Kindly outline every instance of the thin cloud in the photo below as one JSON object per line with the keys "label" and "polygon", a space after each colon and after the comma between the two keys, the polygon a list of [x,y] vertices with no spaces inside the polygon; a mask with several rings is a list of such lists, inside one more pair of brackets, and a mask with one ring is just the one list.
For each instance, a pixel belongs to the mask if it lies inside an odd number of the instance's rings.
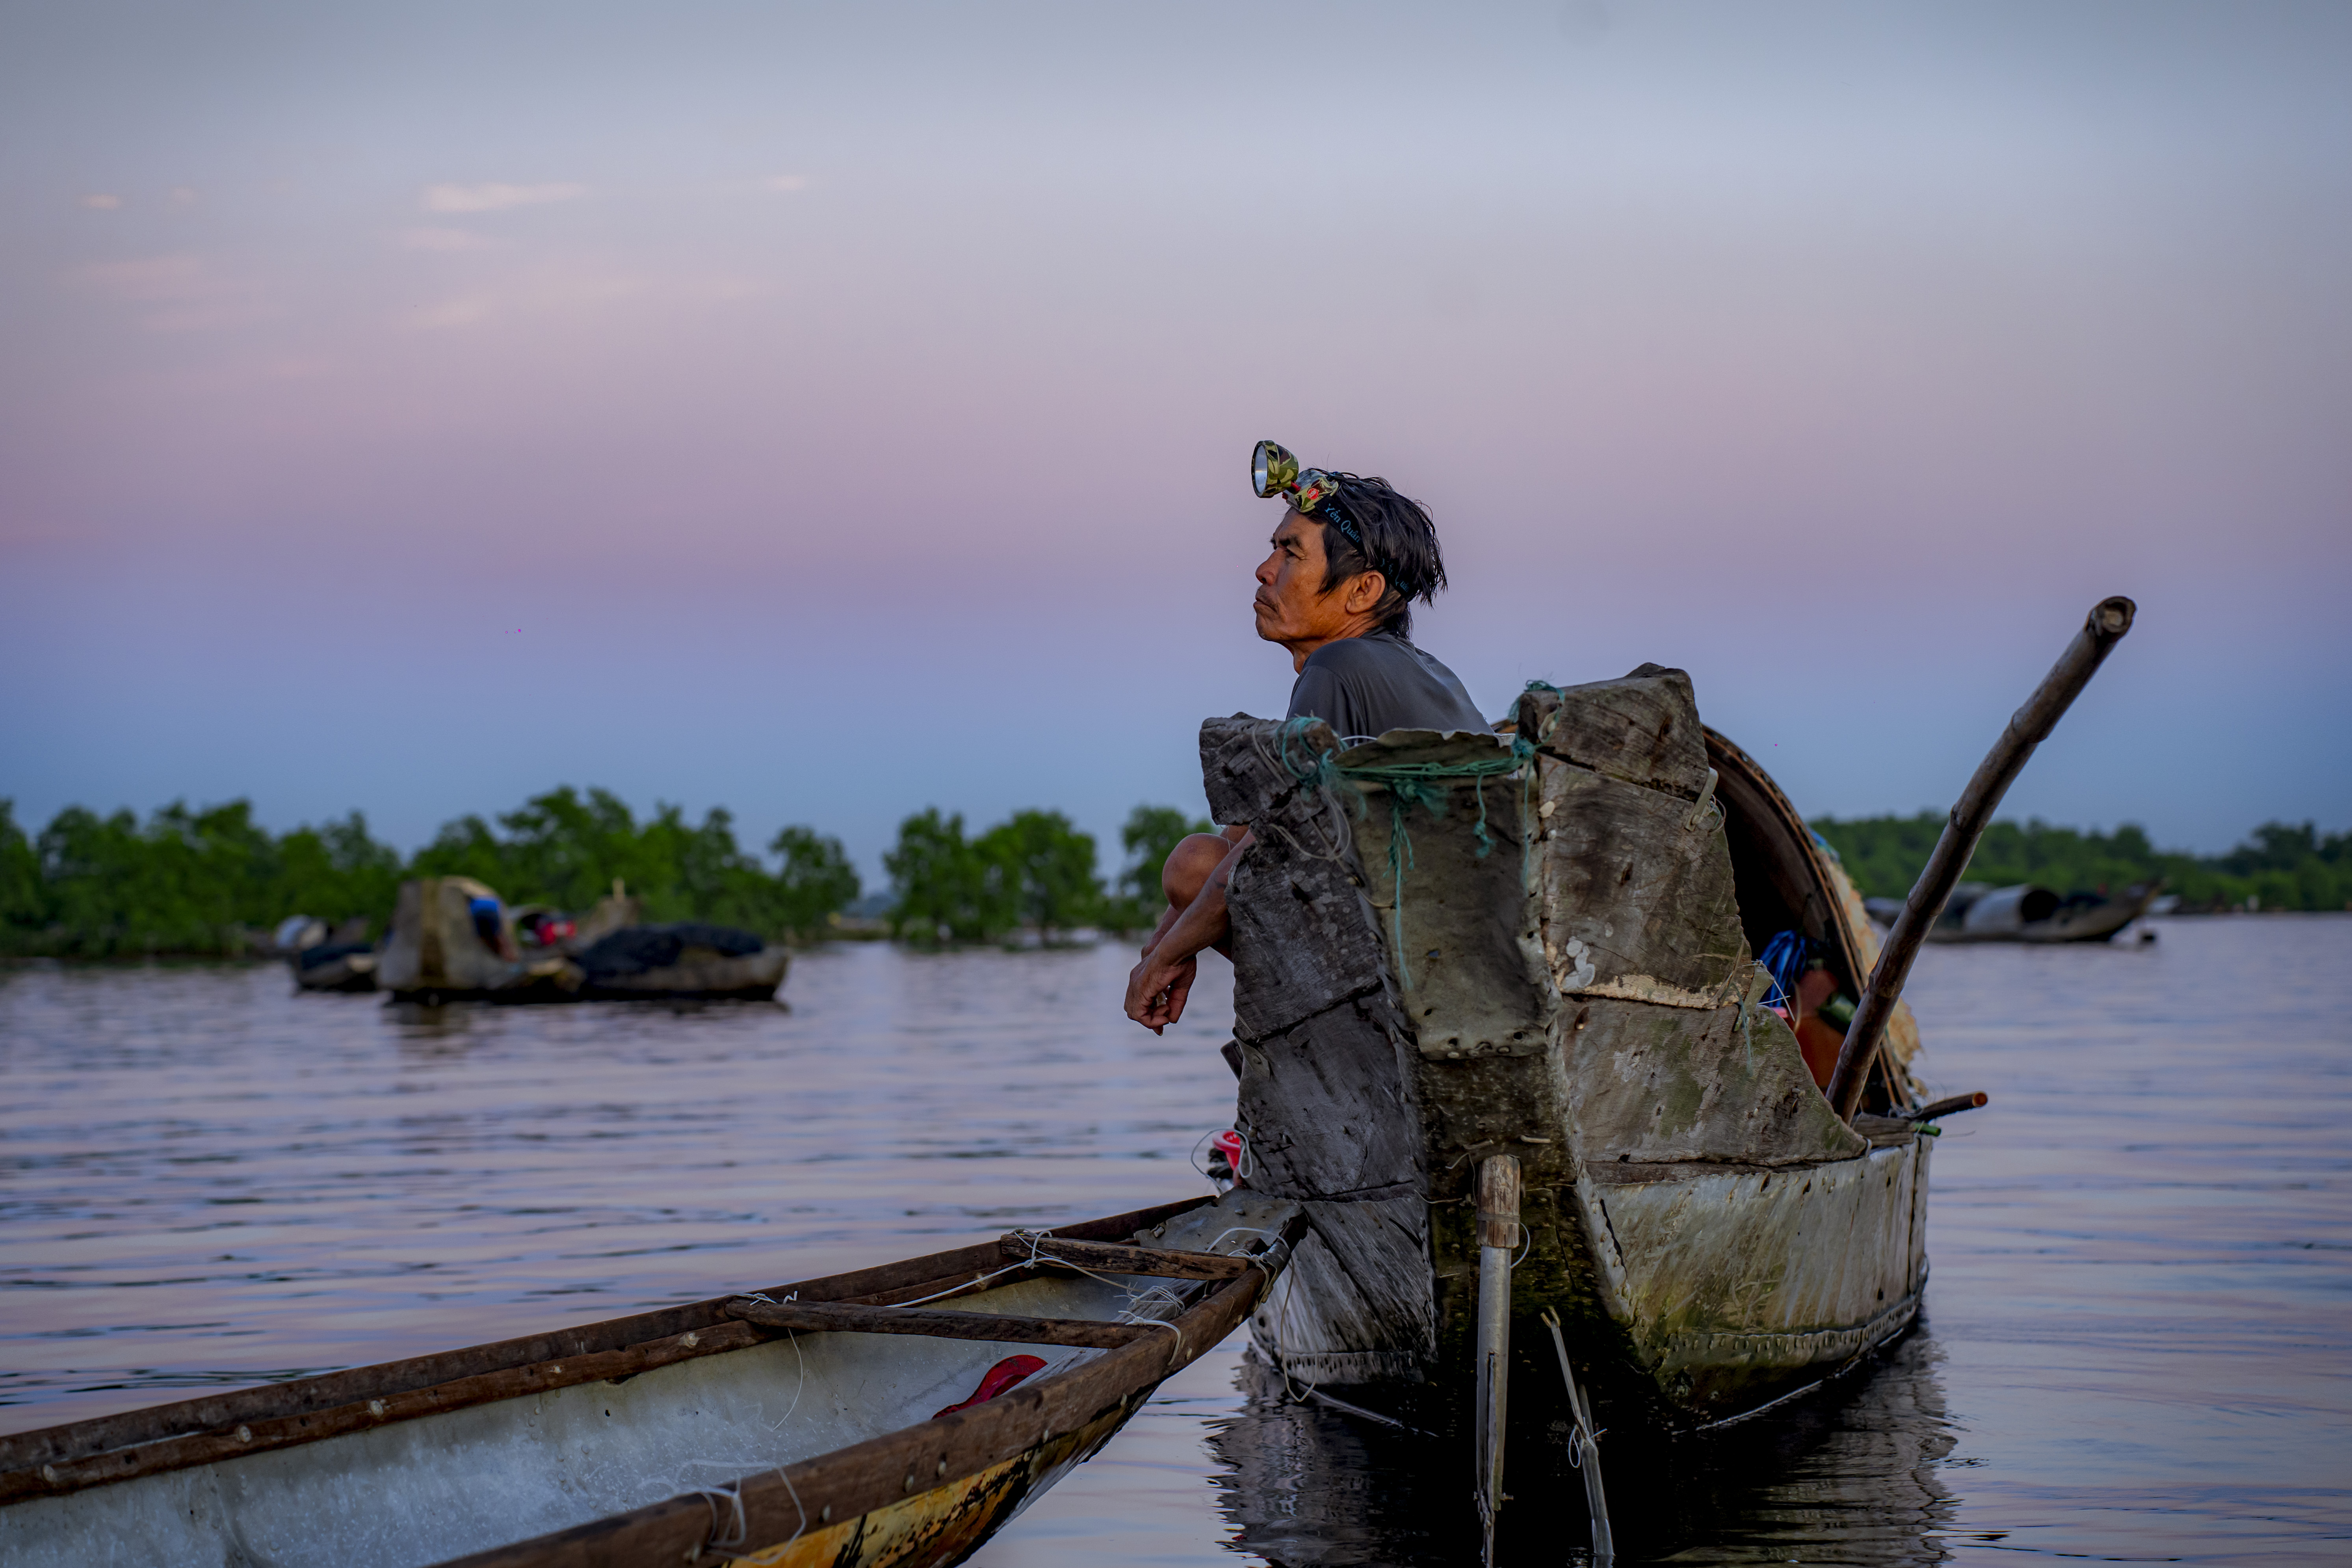
{"label": "thin cloud", "polygon": [[499,211],[520,206],[574,200],[588,194],[588,186],[575,183],[525,184],[491,183],[469,185],[447,184],[426,186],[422,198],[422,210],[436,213],[477,213]]}
{"label": "thin cloud", "polygon": [[131,260],[89,264],[73,275],[82,285],[102,294],[146,310],[141,323],[152,331],[175,331],[214,330],[247,324],[265,313],[258,288],[249,279],[222,276],[197,255],[173,254]]}
{"label": "thin cloud", "polygon": [[420,329],[437,330],[467,326],[486,320],[493,314],[496,308],[493,301],[484,297],[476,296],[453,300],[419,309],[410,313],[408,320],[410,325]]}
{"label": "thin cloud", "polygon": [[79,205],[85,208],[109,211],[118,209],[122,205],[120,197],[112,194],[94,193],[79,197]]}
{"label": "thin cloud", "polygon": [[449,227],[424,227],[404,230],[400,236],[400,242],[404,248],[434,252],[457,252],[503,248],[509,243],[467,230]]}
{"label": "thin cloud", "polygon": [[772,192],[784,193],[795,193],[805,190],[810,184],[809,176],[794,174],[773,176],[764,182],[765,188]]}

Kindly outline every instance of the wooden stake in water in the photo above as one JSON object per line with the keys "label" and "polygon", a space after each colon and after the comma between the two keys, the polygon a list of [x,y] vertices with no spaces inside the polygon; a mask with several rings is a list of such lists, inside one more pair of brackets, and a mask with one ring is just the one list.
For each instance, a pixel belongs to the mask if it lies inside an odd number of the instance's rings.
{"label": "wooden stake in water", "polygon": [[1610,1568],[1613,1562],[1613,1543],[1597,1451],[1598,1430],[1593,1422],[1589,1405],[1574,1377],[1570,1364],[1558,1310],[1548,1306],[1541,1315],[1554,1342],[1576,1426],[1575,1458],[1583,1476],[1591,1521],[1593,1558],[1597,1568]]}
{"label": "wooden stake in water", "polygon": [[1512,1258],[1520,1239],[1520,1171],[1517,1158],[1499,1154],[1482,1161],[1478,1169],[1477,1223],[1480,1247],[1477,1300],[1476,1472],[1477,1494],[1484,1537],[1484,1563],[1493,1568],[1496,1519],[1502,1503],[1507,1415]]}

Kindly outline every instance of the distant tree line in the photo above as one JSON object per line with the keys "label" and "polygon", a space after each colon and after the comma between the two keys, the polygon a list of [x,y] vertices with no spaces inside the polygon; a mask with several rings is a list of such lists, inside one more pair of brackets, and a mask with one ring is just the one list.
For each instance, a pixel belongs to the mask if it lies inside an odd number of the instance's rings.
{"label": "distant tree line", "polygon": [[653,921],[693,918],[741,926],[769,936],[814,936],[860,893],[859,879],[839,841],[803,826],[786,827],[769,845],[773,868],[737,845],[730,814],[716,807],[692,826],[677,806],[660,805],[642,822],[611,792],[562,786],[489,822],[472,815],[453,821],[411,859],[373,837],[362,814],[276,837],[255,822],[247,800],[194,812],[176,802],[141,822],[128,809],[102,817],[79,806],[64,809],[36,836],[16,824],[12,802],[0,799],[0,952],[96,957],[152,953],[218,954],[248,951],[256,933],[297,912],[333,922],[363,918],[382,932],[404,878],[457,873],[483,880],[511,904],[543,903],[583,910],[622,879]]}
{"label": "distant tree line", "polygon": [[[860,900],[861,881],[839,840],[801,825],[783,828],[759,856],[739,844],[730,813],[713,807],[697,825],[668,805],[640,819],[612,792],[562,786],[492,819],[459,816],[411,858],[373,837],[362,813],[277,836],[257,824],[245,800],[195,811],[177,802],[141,821],[126,809],[104,817],[75,805],[30,836],[0,799],[0,953],[89,956],[246,952],[255,933],[298,911],[332,922],[363,917],[381,931],[404,877],[460,874],[487,882],[509,901],[585,910],[620,879],[653,921],[698,919],[805,941],[839,930],[835,917]],[[1122,867],[1107,882],[1097,871],[1097,842],[1059,812],[1027,809],[974,835],[961,815],[928,808],[905,819],[885,861],[892,883],[883,922],[893,935],[925,945],[996,941],[1024,928],[1050,939],[1078,929],[1148,929],[1163,912],[1160,868],[1178,840],[1210,825],[1170,806],[1138,805],[1121,829]],[[2189,909],[2342,910],[2352,906],[2352,833],[2320,835],[2313,824],[2266,823],[2228,854],[2208,858],[2156,849],[2137,825],[2090,834],[2034,820],[1993,824],[1967,874],[1992,884],[2036,881],[2063,891],[2122,888],[2160,877]],[[1927,814],[1813,821],[1866,896],[1901,897],[1912,886],[1942,829],[1942,816]]]}
{"label": "distant tree line", "polygon": [[[2032,881],[2063,892],[2105,889],[2115,892],[2160,878],[2189,910],[2253,907],[2266,910],[2340,910],[2352,907],[2352,833],[2318,834],[2315,824],[2266,823],[2227,854],[2207,858],[2155,849],[2143,827],[2127,823],[2106,834],[2054,826],[2038,819],[1996,822],[1988,829],[1969,867],[1967,878],[2000,886]],[[1916,816],[1814,819],[1811,825],[1836,851],[1864,896],[1903,898],[1916,881],[1944,827],[1944,816],[1926,811]]]}
{"label": "distant tree line", "polygon": [[1126,864],[1109,887],[1097,875],[1097,843],[1059,812],[1025,810],[974,837],[968,837],[961,813],[944,816],[934,806],[904,820],[894,848],[884,857],[895,894],[888,918],[892,934],[925,944],[993,940],[1017,929],[1034,929],[1045,939],[1083,927],[1136,930],[1155,924],[1165,907],[1160,880],[1166,858],[1181,837],[1212,826],[1169,806],[1136,806],[1120,832]]}
{"label": "distant tree line", "polygon": [[[801,825],[782,829],[760,857],[739,845],[730,813],[713,807],[695,825],[677,806],[660,805],[642,821],[612,792],[562,786],[489,820],[471,814],[450,822],[412,858],[373,837],[362,814],[276,836],[256,822],[247,800],[196,810],[176,802],[142,820],[126,809],[104,817],[79,806],[65,808],[36,835],[16,822],[13,802],[0,799],[0,953],[74,957],[240,953],[283,918],[299,912],[331,922],[364,918],[381,933],[404,878],[461,874],[488,884],[509,901],[583,910],[622,880],[651,921],[702,920],[805,941],[838,930],[835,917],[860,900],[861,880],[839,840]],[[1108,887],[1096,872],[1096,842],[1058,812],[1024,811],[971,838],[961,817],[929,809],[906,819],[887,861],[894,882],[887,923],[893,933],[925,944],[994,940],[1024,926],[1051,936],[1086,926],[1149,927],[1161,913],[1160,866],[1178,839],[1206,826],[1171,808],[1143,805],[1132,813],[1120,836],[1129,862]]]}

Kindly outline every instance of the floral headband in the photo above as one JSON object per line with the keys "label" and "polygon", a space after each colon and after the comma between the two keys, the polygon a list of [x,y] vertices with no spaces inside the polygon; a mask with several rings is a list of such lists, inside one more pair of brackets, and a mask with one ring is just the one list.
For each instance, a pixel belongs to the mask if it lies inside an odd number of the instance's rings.
{"label": "floral headband", "polygon": [[1338,493],[1343,476],[1315,468],[1302,469],[1293,453],[1269,439],[1257,442],[1251,460],[1254,492],[1262,499],[1282,498],[1303,515],[1311,515],[1334,525],[1360,551],[1366,547],[1359,522],[1349,515]]}

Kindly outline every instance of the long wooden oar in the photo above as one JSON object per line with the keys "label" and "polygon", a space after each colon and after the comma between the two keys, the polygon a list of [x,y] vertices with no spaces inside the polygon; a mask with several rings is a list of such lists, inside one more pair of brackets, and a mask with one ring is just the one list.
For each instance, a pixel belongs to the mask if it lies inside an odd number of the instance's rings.
{"label": "long wooden oar", "polygon": [[2006,791],[2040,742],[2046,738],[2114,647],[2129,630],[2137,609],[2132,600],[2119,596],[2104,599],[2089,612],[2085,624],[2027,702],[2018,710],[1954,806],[1935,850],[1907,899],[1870,976],[1843,1041],[1827,1094],[1843,1119],[1853,1121],[1887,1021],[1927,932],[1939,916]]}

